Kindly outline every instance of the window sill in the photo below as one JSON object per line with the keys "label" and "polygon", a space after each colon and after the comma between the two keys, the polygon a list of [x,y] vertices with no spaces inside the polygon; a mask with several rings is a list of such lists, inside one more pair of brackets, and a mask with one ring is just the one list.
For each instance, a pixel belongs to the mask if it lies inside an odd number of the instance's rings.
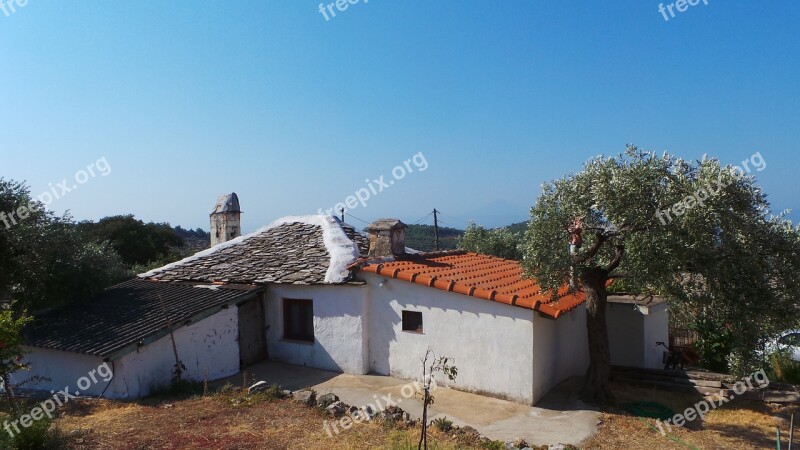
{"label": "window sill", "polygon": [[424,335],[425,334],[424,331],[403,330],[401,330],[402,332],[407,333],[420,335]]}

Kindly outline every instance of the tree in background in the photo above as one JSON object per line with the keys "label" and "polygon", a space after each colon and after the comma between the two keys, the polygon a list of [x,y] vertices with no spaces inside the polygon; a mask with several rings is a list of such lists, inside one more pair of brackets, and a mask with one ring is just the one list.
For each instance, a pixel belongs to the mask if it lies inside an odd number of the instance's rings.
{"label": "tree in background", "polygon": [[513,260],[522,260],[522,255],[521,245],[522,241],[522,235],[518,233],[513,233],[507,228],[486,229],[485,227],[470,223],[464,233],[458,242],[458,248],[473,252],[486,254],[502,258]]}
{"label": "tree in background", "polygon": [[145,223],[131,215],[116,216],[106,217],[97,222],[85,221],[78,224],[79,231],[89,239],[95,242],[108,242],[121,257],[125,264],[130,266],[139,265],[144,265],[165,260],[174,260],[178,256],[172,256],[173,250],[184,245],[183,241],[169,224],[161,223]]}
{"label": "tree in background", "polygon": [[614,401],[609,385],[610,361],[606,316],[607,286],[610,280],[621,279],[633,293],[660,294],[703,311],[704,320],[713,320],[721,326],[727,324],[735,330],[735,337],[730,344],[729,363],[733,371],[740,373],[759,365],[758,350],[770,335],[796,325],[800,314],[795,296],[800,286],[800,232],[781,217],[769,217],[769,203],[753,178],[709,158],[692,163],[667,154],[661,156],[630,146],[625,153],[616,157],[599,157],[588,161],[582,171],[543,185],[543,191],[532,210],[524,245],[524,266],[543,288],[553,293],[567,282],[586,293],[590,360],[582,392],[583,399],[595,403]]}
{"label": "tree in background", "polygon": [[111,285],[132,275],[115,251],[106,244],[91,242],[76,231],[74,223],[68,215],[57,217],[32,198],[27,188],[21,183],[0,179],[0,211],[9,214],[23,206],[30,209],[28,217],[20,219],[10,226],[0,225],[0,302],[15,299],[19,307],[33,311],[87,299]]}

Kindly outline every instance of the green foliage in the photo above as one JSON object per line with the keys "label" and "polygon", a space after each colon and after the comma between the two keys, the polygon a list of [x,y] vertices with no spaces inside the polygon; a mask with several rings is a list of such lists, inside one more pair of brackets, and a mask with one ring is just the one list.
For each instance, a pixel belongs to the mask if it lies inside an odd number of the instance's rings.
{"label": "green foliage", "polygon": [[96,223],[89,221],[78,223],[78,230],[94,242],[108,242],[117,252],[125,263],[131,266],[148,264],[169,255],[171,250],[176,247],[182,247],[184,243],[171,226],[167,224],[145,223],[131,215],[105,217]]}
{"label": "green foliage", "polygon": [[[526,271],[548,290],[558,289],[571,279],[573,273],[585,288],[587,281],[602,288],[605,280],[623,277],[627,289],[638,294],[658,293],[685,304],[694,311],[717,324],[728,324],[735,332],[729,344],[729,365],[733,371],[746,371],[758,365],[757,349],[762,348],[766,337],[797,326],[800,308],[795,299],[800,287],[800,232],[781,216],[771,216],[766,196],[751,177],[721,165],[718,160],[706,157],[698,161],[686,161],[668,154],[658,155],[630,146],[625,154],[614,157],[600,157],[590,160],[580,172],[546,184],[531,213],[530,225],[523,245]],[[570,254],[568,228],[577,218],[583,218],[584,244],[575,256]],[[695,205],[686,208],[690,197]],[[682,204],[680,215],[674,208]]]}
{"label": "green foliage", "polygon": [[132,275],[123,264],[119,256],[109,246],[88,241],[79,234],[69,216],[57,217],[32,198],[27,187],[19,183],[0,179],[0,212],[8,212],[27,204],[32,212],[28,218],[17,221],[16,225],[7,227],[0,222],[0,300],[17,299],[19,306],[33,310],[66,304],[86,299],[107,287]]}
{"label": "green foliage", "polygon": [[21,360],[25,353],[22,347],[24,343],[22,332],[25,326],[33,320],[24,310],[21,314],[16,314],[10,306],[5,308],[0,308],[0,381],[5,387],[10,402],[12,389],[9,376],[13,373],[28,368]]}
{"label": "green foliage", "polygon": [[800,385],[800,362],[792,360],[791,350],[785,349],[781,349],[769,356],[769,360],[771,371],[771,376],[769,377],[771,380]]}
{"label": "green foliage", "polygon": [[[52,420],[45,417],[36,420],[27,428],[20,427],[20,433],[16,434],[5,443],[0,438],[0,444],[6,444],[2,448],[6,449],[21,450],[58,450],[66,447],[66,438],[59,429],[52,424]],[[0,430],[1,434],[8,435],[6,431]]]}
{"label": "green foliage", "polygon": [[[430,225],[409,225],[406,230],[405,239],[406,246],[424,252],[435,251],[435,235],[434,226]],[[451,250],[457,248],[457,240],[463,234],[463,230],[447,227],[439,227],[439,232],[440,250]]]}
{"label": "green foliage", "polygon": [[441,432],[449,432],[452,428],[453,422],[449,420],[445,417],[441,417],[433,420],[431,424]]}
{"label": "green foliage", "polygon": [[731,328],[725,324],[718,323],[711,318],[705,317],[698,315],[691,324],[690,328],[698,333],[698,339],[693,345],[694,349],[700,354],[700,363],[702,367],[714,372],[727,373],[729,369],[728,359],[731,351],[733,336]]}
{"label": "green foliage", "polygon": [[457,244],[459,248],[472,252],[481,253],[512,260],[522,260],[522,252],[520,247],[522,242],[522,235],[511,231],[507,228],[486,229],[485,227],[470,223],[463,235],[459,240]]}
{"label": "green foliage", "polygon": [[506,448],[505,441],[495,440],[493,441],[486,441],[481,443],[481,447],[488,450],[505,450]]}

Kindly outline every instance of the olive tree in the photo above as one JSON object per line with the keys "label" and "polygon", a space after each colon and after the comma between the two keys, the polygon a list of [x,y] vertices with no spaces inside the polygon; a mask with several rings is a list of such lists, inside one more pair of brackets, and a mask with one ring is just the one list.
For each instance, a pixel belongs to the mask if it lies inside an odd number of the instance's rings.
{"label": "olive tree", "polygon": [[765,195],[748,174],[754,168],[760,170],[767,165],[759,152],[743,167],[722,166],[718,160],[706,157],[698,161],[687,161],[665,153],[661,155],[629,146],[625,153],[614,157],[596,157],[587,162],[582,171],[545,184],[531,214],[529,226],[523,245],[525,271],[538,281],[543,289],[554,294],[565,283],[586,293],[589,364],[582,392],[583,399],[593,403],[606,403],[614,400],[609,384],[611,366],[606,321],[607,288],[612,281],[619,278],[630,293],[667,295],[671,300],[684,303],[724,324],[741,327],[731,357],[741,368],[754,366],[758,347],[769,333],[797,322],[798,308],[792,294],[800,287],[800,242],[798,230],[780,216],[771,216]]}

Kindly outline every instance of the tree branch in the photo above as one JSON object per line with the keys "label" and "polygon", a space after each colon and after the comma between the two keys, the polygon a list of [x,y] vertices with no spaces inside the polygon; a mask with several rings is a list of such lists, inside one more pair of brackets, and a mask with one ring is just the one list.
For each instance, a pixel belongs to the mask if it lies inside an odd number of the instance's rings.
{"label": "tree branch", "polygon": [[584,262],[593,257],[597,254],[607,239],[607,237],[601,233],[595,233],[595,242],[591,248],[587,252],[583,254],[576,255],[572,258],[574,263],[580,263]]}
{"label": "tree branch", "polygon": [[615,255],[614,257],[606,269],[605,269],[607,273],[610,273],[616,269],[620,264],[625,250],[623,245],[619,244],[615,246]]}

